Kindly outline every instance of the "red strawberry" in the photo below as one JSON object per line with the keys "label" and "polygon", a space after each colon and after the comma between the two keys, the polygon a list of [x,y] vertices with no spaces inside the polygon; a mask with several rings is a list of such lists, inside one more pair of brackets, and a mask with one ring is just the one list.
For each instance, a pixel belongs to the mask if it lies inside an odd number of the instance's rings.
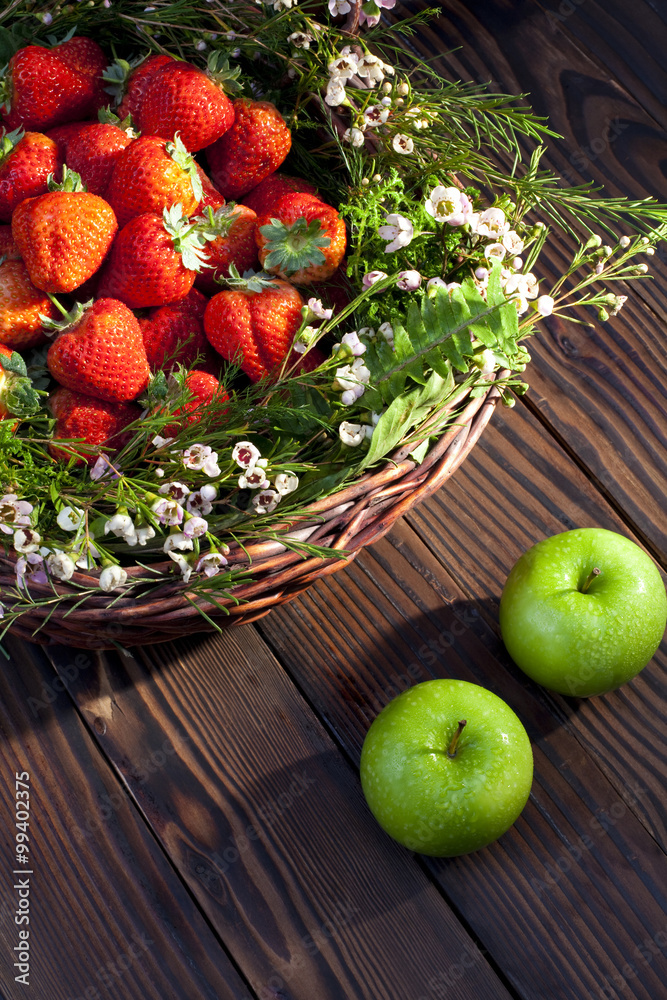
{"label": "red strawberry", "polygon": [[31,45],[19,50],[11,57],[3,83],[4,92],[0,97],[0,105],[6,125],[12,129],[22,126],[29,131],[44,131],[62,123],[81,119],[95,110],[96,85],[92,77],[79,71],[58,57],[57,50]]}
{"label": "red strawberry", "polygon": [[[165,427],[160,434],[165,437],[174,437],[184,425],[189,425],[200,422],[205,413],[230,398],[217,378],[212,375],[202,371],[192,371],[185,376],[184,387],[192,397],[189,401],[174,411],[174,416],[181,415],[185,418]],[[227,411],[217,410],[220,416]]]}
{"label": "red strawberry", "polygon": [[89,113],[93,113],[110,103],[110,96],[104,89],[106,85],[102,77],[107,68],[108,60],[103,50],[92,38],[83,36],[76,36],[54,47],[53,52],[62,62],[86,76],[89,80],[91,99],[89,107]]}
{"label": "red strawberry", "polygon": [[157,54],[148,57],[129,73],[125,93],[117,110],[118,116],[123,119],[130,114],[136,122],[137,110],[143,98],[144,93],[156,72],[166,64],[174,61],[172,56],[164,54]]}
{"label": "red strawberry", "polygon": [[205,150],[213,183],[226,199],[238,199],[250,191],[282,164],[291,147],[291,134],[283,118],[271,102],[256,102],[245,99],[236,99],[234,103],[235,120],[233,126],[218,140]]}
{"label": "red strawberry", "polygon": [[346,248],[346,236],[345,223],[336,209],[307,194],[291,194],[282,197],[271,213],[258,217],[256,232],[260,261],[265,270],[299,284],[308,284],[318,281],[325,281],[335,273],[344,256]]}
{"label": "red strawberry", "polygon": [[257,261],[257,247],[255,239],[256,214],[243,205],[230,203],[207,215],[201,216],[208,232],[215,234],[215,239],[209,242],[205,251],[209,267],[198,273],[195,279],[195,285],[207,294],[214,294],[221,289],[214,279],[219,276],[228,277],[230,264],[234,265],[240,274],[254,267]]}
{"label": "red strawberry", "polygon": [[203,328],[203,318],[207,300],[200,292],[193,288],[186,297],[178,302],[152,309],[146,318],[139,320],[149,365],[152,371],[170,370],[177,362],[188,368],[194,364],[198,355],[206,355],[209,346]]}
{"label": "red strawberry", "polygon": [[60,175],[62,162],[57,145],[54,141],[39,133],[31,132],[24,133],[18,130],[11,133],[5,133],[0,140],[0,221],[10,222],[14,210],[21,201],[45,193],[48,189],[48,175]]}
{"label": "red strawberry", "polygon": [[228,361],[237,363],[253,382],[272,375],[288,354],[302,319],[301,310],[304,303],[298,291],[286,281],[265,282],[261,291],[241,290],[225,290],[214,296],[208,303],[204,317],[204,328],[210,343],[219,354]]}
{"label": "red strawberry", "polygon": [[45,292],[68,292],[77,288],[99,268],[111,245],[118,227],[114,213],[108,203],[98,196],[81,190],[77,174],[67,174],[61,187],[37,197],[25,200],[15,209],[12,220],[12,233],[33,283]]}
{"label": "red strawberry", "polygon": [[15,241],[13,237],[10,225],[0,225],[0,258],[4,257],[5,259],[14,260],[19,260],[21,256]]}
{"label": "red strawberry", "polygon": [[150,373],[139,325],[135,315],[121,302],[115,299],[103,298],[96,301],[74,324],[63,331],[49,349],[47,356],[47,365],[54,378],[63,386],[103,400],[124,402],[135,399],[147,386]]}
{"label": "red strawberry", "polygon": [[175,205],[169,210],[165,210],[162,217],[149,213],[134,218],[118,233],[101,277],[98,294],[120,299],[133,309],[163,305],[183,299],[192,289],[196,272],[205,260],[202,248],[206,243],[199,233],[199,227],[181,216],[180,205]]}
{"label": "red strawberry", "polygon": [[71,137],[67,144],[67,162],[68,168],[77,172],[90,193],[105,197],[115,165],[124,149],[134,141],[135,135],[114,124],[98,122],[90,124]]}
{"label": "red strawberry", "polygon": [[69,141],[90,125],[96,123],[92,120],[69,122],[56,126],[44,133],[49,138],[56,142],[62,160],[66,163],[68,145]]}
{"label": "red strawberry", "polygon": [[[128,425],[141,417],[141,409],[134,403],[101,400],[61,386],[49,398],[49,406],[57,422],[53,441],[65,439],[81,440],[92,446],[104,446],[106,451],[113,451],[123,446],[129,436],[122,433]],[[50,444],[49,450],[53,457],[68,462],[73,452],[79,456],[75,460],[76,464],[89,463],[97,457],[93,451],[77,452],[75,448],[67,449]]]}
{"label": "red strawberry", "polygon": [[24,350],[43,343],[47,339],[40,314],[53,318],[60,315],[47,295],[36,288],[30,280],[27,269],[21,260],[6,260],[0,263],[0,339],[6,346],[16,350]]}
{"label": "red strawberry", "polygon": [[318,189],[304,179],[276,172],[268,176],[247,194],[242,199],[244,205],[250,208],[258,215],[271,213],[278,202],[284,196],[291,193],[305,193],[318,197]]}
{"label": "red strawberry", "polygon": [[119,156],[114,168],[106,197],[116,213],[119,225],[123,226],[133,218],[148,212],[158,214],[176,203],[180,204],[185,215],[191,215],[197,208],[202,196],[201,185],[195,162],[178,138],[172,143],[156,136],[142,136],[130,144]]}
{"label": "red strawberry", "polygon": [[[36,413],[40,409],[39,397],[30,380],[27,376],[26,366],[20,354],[4,344],[0,344],[0,421],[9,415],[23,417]],[[12,430],[18,425],[15,421]]]}
{"label": "red strawberry", "polygon": [[203,195],[199,207],[199,213],[202,213],[210,206],[214,212],[226,204],[225,200],[201,167],[197,163],[197,172],[201,182]]}
{"label": "red strawberry", "polygon": [[135,118],[137,126],[144,134],[160,136],[171,140],[177,131],[188,151],[195,152],[216,141],[231,127],[234,121],[234,111],[232,103],[221,88],[200,69],[186,62],[173,60],[158,69],[152,76],[136,109]]}

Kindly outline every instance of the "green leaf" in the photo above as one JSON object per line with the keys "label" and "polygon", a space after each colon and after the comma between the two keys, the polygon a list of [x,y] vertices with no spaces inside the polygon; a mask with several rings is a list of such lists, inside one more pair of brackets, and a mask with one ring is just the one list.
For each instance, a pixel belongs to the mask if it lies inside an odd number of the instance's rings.
{"label": "green leaf", "polygon": [[6,357],[0,353],[0,368],[10,373],[23,377],[27,376],[27,370],[25,362],[20,353],[13,351],[9,358]]}

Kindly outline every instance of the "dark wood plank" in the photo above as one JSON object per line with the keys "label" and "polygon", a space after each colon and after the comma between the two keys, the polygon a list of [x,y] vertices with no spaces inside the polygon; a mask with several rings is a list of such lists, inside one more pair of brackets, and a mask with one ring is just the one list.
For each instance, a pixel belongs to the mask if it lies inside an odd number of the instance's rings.
{"label": "dark wood plank", "polygon": [[[428,994],[428,984],[464,957],[471,966],[459,988],[460,1000],[507,1000],[511,996],[441,895],[418,866],[384,838],[365,808],[357,777],[251,626],[216,637],[138,650],[134,659],[100,654],[92,668],[76,677],[68,687],[104,754],[113,762],[148,824],[232,956],[260,996],[329,1000],[403,1000]],[[191,737],[185,750],[164,767],[140,781],[134,764],[151,748],[184,731]],[[60,672],[67,662],[68,651],[58,648],[48,653]],[[309,645],[307,655],[319,658],[319,651]]]}
{"label": "dark wood plank", "polygon": [[[12,658],[0,670],[0,803],[2,827],[0,901],[0,994],[6,1000],[33,997],[37,1000],[101,1000],[108,997],[145,1000],[250,1000],[250,991],[199,910],[193,898],[138,815],[125,786],[100,755],[65,690],[68,679],[92,669],[91,656],[77,651],[62,651],[63,685],[59,682],[41,649],[10,639],[5,641]],[[188,753],[191,737],[182,727],[172,729],[160,743],[145,744],[129,763],[138,775],[169,768],[175,760]],[[20,867],[15,861],[15,773],[30,774],[30,875],[16,876],[11,873]],[[19,928],[30,930],[29,986],[15,982],[14,947],[19,944]],[[12,886],[28,879],[30,925],[15,925],[18,892]],[[110,689],[99,691],[96,705],[98,726],[119,712]]]}
{"label": "dark wood plank", "polygon": [[[275,610],[260,627],[348,752],[357,757],[371,717],[400,689],[435,676],[452,676],[483,684],[508,701],[526,724],[535,752],[535,781],[529,804],[513,829],[493,845],[475,855],[441,862],[425,859],[425,867],[438,882],[521,996],[528,998],[551,997],[573,1000],[596,993],[607,976],[630,960],[637,943],[662,929],[664,900],[660,886],[665,856],[635,814],[628,790],[623,798],[564,723],[555,716],[530,684],[512,675],[497,639],[480,615],[405,524],[365,553],[342,574],[317,584],[294,605]],[[667,968],[664,958],[638,969],[627,996],[652,998]],[[306,649],[315,640],[319,651],[316,670]],[[614,826],[605,823],[608,816],[617,817]],[[434,575],[439,581],[437,588],[430,586]]]}

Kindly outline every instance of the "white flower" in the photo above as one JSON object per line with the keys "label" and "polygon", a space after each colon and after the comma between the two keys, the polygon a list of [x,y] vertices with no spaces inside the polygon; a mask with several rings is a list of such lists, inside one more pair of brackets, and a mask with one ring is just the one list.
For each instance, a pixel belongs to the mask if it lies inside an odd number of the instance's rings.
{"label": "white flower", "polygon": [[394,333],[393,326],[389,322],[385,322],[378,327],[378,331],[388,344],[393,347],[394,343]]}
{"label": "white flower", "polygon": [[384,63],[381,59],[372,53],[366,52],[362,56],[358,61],[356,72],[360,78],[367,79],[371,87],[383,81],[385,74],[393,75],[394,71],[393,68]]}
{"label": "white flower", "polygon": [[394,151],[400,154],[405,155],[412,154],[414,147],[414,142],[410,137],[403,134],[396,134],[392,140],[392,147]]}
{"label": "white flower", "polygon": [[37,552],[29,552],[24,556],[20,556],[16,564],[16,572],[17,586],[26,588],[27,584],[25,577],[30,567],[29,579],[33,582],[40,583],[47,583],[48,579],[42,568],[43,564],[43,556]]}
{"label": "white flower", "polygon": [[155,537],[155,529],[150,525],[143,525],[135,528],[136,541],[141,546],[145,546],[149,540]]}
{"label": "white flower", "polygon": [[550,295],[541,295],[535,303],[537,311],[541,316],[546,317],[552,314],[555,300]]}
{"label": "white flower", "polygon": [[393,213],[386,216],[384,225],[378,228],[378,235],[383,239],[391,240],[385,248],[385,253],[391,253],[401,248],[408,246],[414,237],[414,228],[409,218]]}
{"label": "white flower", "polygon": [[341,343],[346,345],[355,357],[361,356],[367,350],[367,345],[361,342],[356,331],[352,331],[345,334],[341,339]]}
{"label": "white flower", "polygon": [[399,273],[397,283],[397,287],[402,290],[409,291],[416,290],[421,285],[422,277],[418,271],[414,270],[407,270]]}
{"label": "white flower", "polygon": [[288,36],[287,41],[295,47],[303,49],[309,49],[311,41],[314,41],[314,36],[308,32],[297,31]]}
{"label": "white flower", "polygon": [[352,365],[346,365],[336,369],[333,385],[334,389],[345,392],[351,392],[355,394],[355,398],[360,398],[363,394],[370,377],[370,371],[363,363],[362,358],[356,358]]}
{"label": "white flower", "polygon": [[618,314],[628,298],[628,296],[622,295],[614,296],[616,300],[611,311],[610,315],[613,316],[619,315]]}
{"label": "white flower", "polygon": [[448,287],[446,282],[443,278],[439,277],[434,277],[427,280],[427,289],[442,287],[446,289]]}
{"label": "white flower", "polygon": [[502,236],[502,244],[507,252],[511,255],[519,255],[523,250],[524,246],[524,242],[515,231],[509,230]]}
{"label": "white flower", "polygon": [[104,530],[104,534],[112,533],[118,537],[128,538],[135,536],[135,527],[130,515],[118,513],[105,523]]}
{"label": "white flower", "polygon": [[185,520],[183,528],[183,533],[189,538],[193,538],[200,537],[208,531],[208,522],[204,519],[198,516],[194,516]]}
{"label": "white flower", "polygon": [[19,528],[14,532],[13,541],[14,549],[18,552],[27,554],[37,551],[41,538],[38,532],[29,528]]}
{"label": "white flower", "polygon": [[152,443],[157,450],[164,448],[175,440],[173,437],[164,437],[157,435],[152,439]]}
{"label": "white flower", "polygon": [[296,2],[296,0],[271,0],[272,5],[276,13],[282,9],[290,9]]}
{"label": "white flower", "polygon": [[333,309],[324,308],[322,301],[313,297],[309,299],[307,304],[308,308],[314,317],[324,320],[327,320],[331,318],[333,314]]}
{"label": "white flower", "polygon": [[61,509],[57,516],[57,523],[62,530],[67,531],[76,531],[81,524],[85,516],[85,512],[81,509],[68,506]]}
{"label": "white flower", "polygon": [[364,119],[365,127],[374,128],[386,122],[389,116],[389,108],[381,104],[368,107],[364,112]]}
{"label": "white flower", "polygon": [[274,490],[267,489],[253,497],[252,504],[258,514],[269,513],[276,508],[281,498],[280,494]]}
{"label": "white flower", "polygon": [[431,191],[425,202],[425,211],[438,222],[446,223],[452,226],[460,226],[468,223],[472,208],[471,202],[465,193],[454,187],[438,186]]}
{"label": "white flower", "polygon": [[258,448],[248,441],[243,441],[236,444],[232,453],[232,460],[236,462],[242,469],[250,469],[255,465],[261,454]]}
{"label": "white flower", "polygon": [[285,473],[279,473],[274,480],[274,485],[277,492],[281,495],[286,495],[296,490],[299,484],[299,479],[296,475]]}
{"label": "white flower", "polygon": [[75,572],[75,565],[73,561],[67,554],[60,550],[56,549],[46,557],[46,565],[49,572],[55,578],[65,581],[69,580]]}
{"label": "white flower", "polygon": [[379,281],[389,276],[386,273],[378,270],[379,271],[373,271],[368,273],[363,276],[362,283],[363,288],[367,289]]}
{"label": "white flower", "polygon": [[328,0],[328,8],[330,13],[334,17],[348,13],[351,9],[351,6],[348,0]]}
{"label": "white flower", "polygon": [[339,427],[339,435],[342,442],[346,445],[352,447],[357,447],[363,442],[366,436],[364,425],[356,424],[347,421],[343,421]]}
{"label": "white flower", "polygon": [[124,569],[117,565],[111,565],[104,568],[100,574],[99,583],[100,589],[106,592],[109,592],[125,584],[127,577],[127,573]]}
{"label": "white flower", "polygon": [[182,462],[185,467],[194,470],[201,470],[210,477],[214,477],[220,475],[220,470],[217,464],[218,453],[212,451],[211,447],[203,444],[194,444],[182,452]]}
{"label": "white flower", "polygon": [[162,495],[168,495],[170,498],[179,502],[186,498],[191,492],[190,487],[180,482],[168,482],[159,487],[158,492]]}
{"label": "white flower", "polygon": [[192,567],[186,558],[176,551],[169,551],[169,556],[178,566],[181,572],[183,581],[187,583],[188,582],[192,572]]}
{"label": "white flower", "polygon": [[345,82],[357,73],[358,69],[359,57],[349,46],[345,46],[337,58],[329,62],[328,69],[331,81]]}
{"label": "white flower", "polygon": [[538,292],[538,283],[536,277],[531,271],[526,274],[510,274],[505,283],[504,289],[506,296],[517,294],[527,299],[533,299],[537,298]]}
{"label": "white flower", "polygon": [[474,276],[476,280],[482,288],[486,288],[488,286],[489,276],[489,272],[487,268],[483,267],[479,267],[474,271]]}
{"label": "white flower", "polygon": [[200,558],[196,566],[196,571],[204,573],[207,577],[211,577],[219,573],[223,566],[227,565],[227,559],[219,552],[209,552]]}
{"label": "white flower", "polygon": [[206,484],[199,489],[201,490],[190,493],[186,500],[186,510],[190,513],[197,514],[203,516],[211,512],[213,508],[212,501],[217,497],[217,490],[211,484]]}
{"label": "white flower", "polygon": [[361,147],[364,143],[364,135],[362,131],[357,128],[354,127],[346,129],[343,135],[343,140],[350,143],[354,147]]}
{"label": "white flower", "polygon": [[163,544],[163,550],[165,553],[169,553],[176,549],[181,550],[192,550],[194,544],[192,538],[187,537],[184,532],[171,532]]}
{"label": "white flower", "polygon": [[183,507],[175,501],[166,499],[162,500],[156,500],[153,504],[151,509],[155,514],[161,524],[172,526],[180,524],[182,522],[184,515]]}
{"label": "white flower", "polygon": [[258,466],[256,466],[247,471],[245,475],[239,476],[238,481],[239,488],[244,489],[264,489],[270,485],[264,469]]}
{"label": "white flower", "polygon": [[627,248],[630,244],[630,238],[627,236],[622,236],[619,240],[619,246],[622,248]]}
{"label": "white flower", "polygon": [[487,245],[484,250],[485,257],[488,259],[494,259],[501,260],[505,258],[506,250],[502,243],[495,242]]}
{"label": "white flower", "polygon": [[325,101],[329,106],[336,107],[342,104],[346,101],[346,93],[343,85],[338,78],[329,81],[325,97]]}
{"label": "white flower", "polygon": [[30,523],[30,515],[33,510],[33,505],[26,501],[18,500],[17,494],[6,494],[0,498],[0,531],[6,534],[11,534],[16,528],[10,526],[28,526]]}
{"label": "white flower", "polygon": [[473,231],[478,235],[484,236],[493,239],[501,238],[509,229],[509,224],[506,220],[505,214],[501,209],[495,208],[489,208],[480,214],[477,220]]}

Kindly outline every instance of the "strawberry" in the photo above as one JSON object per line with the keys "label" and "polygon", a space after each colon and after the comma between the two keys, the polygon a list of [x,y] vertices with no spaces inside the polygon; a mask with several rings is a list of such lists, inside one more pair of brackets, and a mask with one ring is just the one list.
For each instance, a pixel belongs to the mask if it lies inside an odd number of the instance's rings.
{"label": "strawberry", "polygon": [[198,273],[195,278],[195,285],[207,294],[214,294],[220,290],[220,285],[216,283],[215,278],[229,276],[230,263],[241,273],[254,267],[257,261],[257,247],[255,239],[256,214],[243,205],[231,203],[200,217],[209,233],[215,234],[215,239],[208,243],[206,250],[208,268]]}
{"label": "strawberry", "polygon": [[[156,54],[146,58],[128,74],[125,93],[117,110],[118,115],[123,119],[130,114],[136,122],[137,110],[143,98],[144,93],[156,72],[166,64],[174,61],[172,57],[166,54]],[[128,65],[124,64],[128,70]]]}
{"label": "strawberry", "polygon": [[68,168],[78,173],[89,192],[105,197],[115,165],[124,149],[134,141],[135,137],[134,133],[116,124],[101,121],[87,125],[70,138],[67,144],[67,162]]}
{"label": "strawberry", "polygon": [[175,437],[183,426],[200,422],[205,413],[217,410],[220,417],[227,411],[219,409],[219,404],[230,399],[217,378],[212,375],[202,371],[193,371],[184,376],[183,387],[192,398],[174,411],[174,416],[180,416],[184,418],[164,428],[160,433],[165,437]]}
{"label": "strawberry", "polygon": [[250,208],[258,215],[268,214],[272,212],[278,201],[285,195],[292,193],[306,193],[314,196],[318,195],[317,189],[304,179],[276,172],[269,175],[247,194],[242,199],[243,204]]}
{"label": "strawberry", "polygon": [[208,176],[201,167],[197,163],[197,171],[202,187],[202,198],[199,207],[199,214],[203,213],[210,205],[214,212],[219,208],[223,207],[226,203],[224,198],[213,184]]}
{"label": "strawberry", "polygon": [[88,112],[92,114],[109,103],[109,96],[106,92],[103,77],[107,67],[108,60],[103,50],[92,38],[83,36],[76,36],[54,47],[52,52],[64,63],[87,77],[89,81],[91,98]]}
{"label": "strawberry", "polygon": [[10,133],[5,132],[0,140],[0,221],[9,222],[16,206],[25,199],[45,193],[48,189],[48,175],[59,175],[63,163],[57,145],[54,141],[39,133],[17,130]]}
{"label": "strawberry", "polygon": [[82,121],[68,122],[48,130],[44,134],[56,143],[62,160],[66,163],[67,157],[67,152],[69,141],[90,125],[96,122],[87,119]]}
{"label": "strawberry", "polygon": [[165,209],[178,202],[182,207],[185,215],[191,215],[197,208],[202,196],[202,191],[196,164],[177,136],[173,142],[154,136],[143,136],[134,141],[121,153],[114,167],[106,196],[116,214],[120,226],[124,226],[133,218],[146,213],[160,214]]}
{"label": "strawberry", "polygon": [[170,210],[165,209],[162,216],[146,213],[133,219],[118,233],[101,277],[98,294],[120,299],[133,309],[151,306],[161,306],[185,298],[193,286],[196,271],[203,265],[205,237],[201,235],[199,226],[183,217],[180,205],[174,205]]}
{"label": "strawberry", "polygon": [[124,402],[135,399],[147,386],[150,373],[138,321],[130,309],[117,299],[101,298],[75,315],[73,322],[63,330],[48,350],[47,365],[53,377],[64,387],[104,400]]}
{"label": "strawberry", "polygon": [[[217,141],[234,124],[234,110],[231,102],[219,85],[202,70],[187,62],[173,60],[159,68],[152,76],[136,109],[135,118],[137,126],[144,134],[160,136],[165,139],[172,139],[177,131],[188,151],[195,152]],[[217,62],[220,53],[214,52],[213,59]]]}
{"label": "strawberry", "polygon": [[200,292],[193,288],[186,297],[177,302],[152,309],[146,318],[139,320],[149,365],[152,371],[168,370],[178,363],[186,367],[191,367],[199,355],[206,355],[208,344],[203,327],[203,314],[208,301]]}
{"label": "strawberry", "polygon": [[20,354],[4,344],[0,344],[0,420],[10,416],[24,417],[35,413],[40,409],[39,396],[33,387],[30,379],[27,375],[26,365]]}
{"label": "strawberry", "polygon": [[290,194],[281,198],[271,213],[258,217],[256,233],[260,261],[265,270],[299,284],[308,284],[319,281],[325,281],[335,273],[344,256],[346,248],[346,236],[345,223],[336,209],[307,194]]}
{"label": "strawberry", "polygon": [[0,258],[4,258],[10,260],[19,260],[21,256],[15,241],[13,237],[10,225],[0,225]]}
{"label": "strawberry", "polygon": [[18,50],[10,59],[0,92],[0,108],[5,123],[11,130],[21,126],[26,130],[42,132],[55,126],[82,118],[96,110],[98,95],[97,84],[93,76],[83,72],[59,58],[57,48],[49,49],[34,45],[30,45]]}
{"label": "strawberry", "polygon": [[209,301],[204,316],[204,329],[211,345],[227,361],[237,363],[253,382],[271,376],[289,354],[295,335],[301,324],[304,301],[298,291],[289,283],[281,281],[255,281],[251,280],[245,288],[222,290]]}
{"label": "strawberry", "polygon": [[282,164],[291,147],[291,134],[283,118],[272,103],[263,101],[257,102],[245,99],[234,100],[235,124],[219,139],[205,150],[212,181],[226,199],[238,199],[250,191]]}
{"label": "strawberry", "polygon": [[114,213],[109,204],[98,196],[84,191],[77,175],[66,171],[62,185],[50,185],[52,190],[35,198],[26,199],[15,209],[12,219],[12,233],[33,283],[45,292],[68,292],[77,288],[99,268],[112,243],[118,227]]}
{"label": "strawberry", "polygon": [[16,350],[24,350],[43,343],[46,339],[43,322],[39,314],[52,318],[59,314],[47,295],[36,288],[30,280],[27,269],[21,260],[5,260],[0,263],[0,339],[6,346]]}
{"label": "strawberry", "polygon": [[[65,439],[80,440],[91,446],[104,446],[105,450],[111,452],[123,446],[129,435],[122,433],[129,424],[141,417],[141,409],[134,403],[101,400],[64,387],[60,387],[51,394],[48,401],[52,414],[57,419],[53,441]],[[53,457],[68,462],[75,453],[75,464],[90,463],[98,453],[92,449],[80,452],[73,447],[67,449],[50,444],[49,450]]]}

